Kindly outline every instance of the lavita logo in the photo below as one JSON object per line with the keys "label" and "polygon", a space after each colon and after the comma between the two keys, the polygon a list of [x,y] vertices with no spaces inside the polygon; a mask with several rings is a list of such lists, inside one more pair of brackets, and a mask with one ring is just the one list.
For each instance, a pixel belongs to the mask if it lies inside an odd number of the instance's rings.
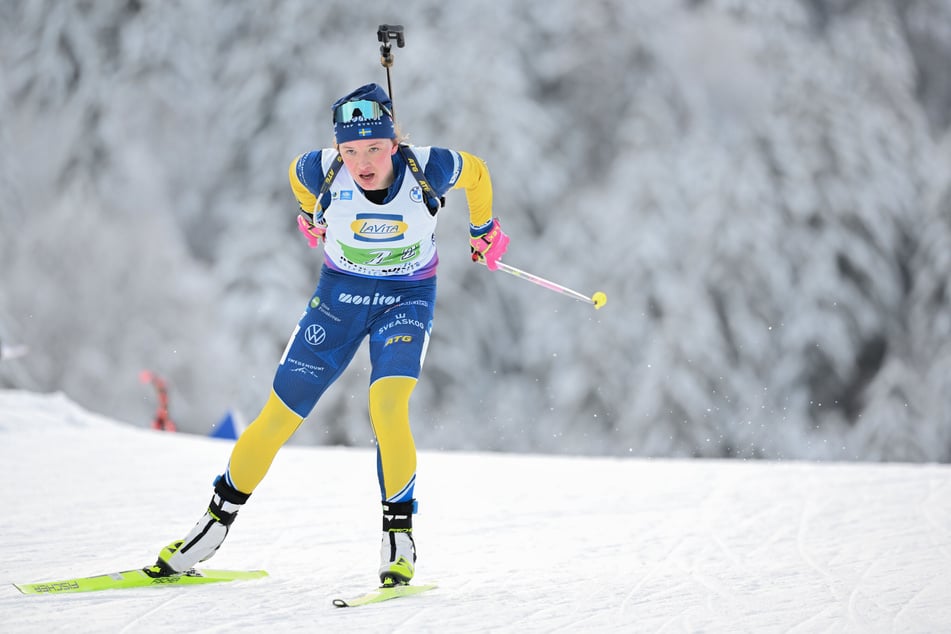
{"label": "lavita logo", "polygon": [[407,224],[400,215],[387,214],[361,213],[356,215],[356,219],[350,224],[354,239],[366,242],[391,242],[403,239],[408,228]]}

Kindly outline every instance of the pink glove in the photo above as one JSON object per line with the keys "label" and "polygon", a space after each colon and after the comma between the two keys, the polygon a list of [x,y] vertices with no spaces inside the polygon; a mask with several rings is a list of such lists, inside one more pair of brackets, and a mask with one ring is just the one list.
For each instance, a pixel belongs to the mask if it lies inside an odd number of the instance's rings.
{"label": "pink glove", "polygon": [[506,251],[509,239],[500,226],[499,220],[497,218],[481,227],[470,227],[470,239],[471,255],[473,262],[484,261],[488,269],[493,271],[498,269],[498,262]]}
{"label": "pink glove", "polygon": [[326,223],[321,219],[316,225],[307,217],[302,212],[298,217],[298,223],[299,229],[305,236],[308,242],[310,248],[315,248],[319,245],[320,241],[325,240],[326,228]]}

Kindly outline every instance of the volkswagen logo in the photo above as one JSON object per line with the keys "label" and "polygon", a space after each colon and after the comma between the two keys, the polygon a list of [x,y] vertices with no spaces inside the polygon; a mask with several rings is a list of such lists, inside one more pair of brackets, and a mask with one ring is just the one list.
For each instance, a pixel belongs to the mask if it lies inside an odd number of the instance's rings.
{"label": "volkswagen logo", "polygon": [[316,325],[309,325],[305,331],[305,338],[308,344],[315,346],[320,345],[326,338],[326,332],[322,326]]}

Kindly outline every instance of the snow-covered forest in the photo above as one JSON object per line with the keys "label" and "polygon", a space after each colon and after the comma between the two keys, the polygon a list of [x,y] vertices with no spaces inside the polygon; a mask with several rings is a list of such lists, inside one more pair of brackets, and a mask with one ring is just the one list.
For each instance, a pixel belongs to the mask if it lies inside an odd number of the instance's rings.
{"label": "snow-covered forest", "polygon": [[[507,3],[287,1],[3,0],[0,8],[0,339],[30,347],[30,355],[0,363],[0,387],[62,392],[91,410],[144,426],[150,423],[156,398],[137,376],[146,367],[169,380],[171,413],[180,429],[204,433],[232,406],[251,419],[265,400],[282,349],[316,283],[320,258],[297,233],[286,168],[297,154],[332,143],[329,103],[364,82],[386,82],[375,31],[381,23],[405,25],[406,48],[394,49],[393,92],[398,121],[413,143],[463,149],[485,158],[492,172],[496,212],[512,239],[505,261],[589,294],[602,289],[610,300],[602,311],[470,263],[464,195],[454,191],[440,217],[440,295],[433,340],[412,406],[416,439],[421,448],[625,455],[951,461],[951,84],[951,3],[935,0],[682,0],[529,0]],[[366,411],[367,357],[364,350],[295,436],[295,443],[370,445]]]}

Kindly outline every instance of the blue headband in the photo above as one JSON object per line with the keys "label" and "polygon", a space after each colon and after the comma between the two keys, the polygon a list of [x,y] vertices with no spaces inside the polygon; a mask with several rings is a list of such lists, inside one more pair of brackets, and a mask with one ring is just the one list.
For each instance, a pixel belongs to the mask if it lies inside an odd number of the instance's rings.
{"label": "blue headband", "polygon": [[332,107],[335,137],[337,144],[362,139],[394,139],[396,135],[392,114],[392,102],[384,90],[378,84],[372,83],[359,88],[335,102]]}

